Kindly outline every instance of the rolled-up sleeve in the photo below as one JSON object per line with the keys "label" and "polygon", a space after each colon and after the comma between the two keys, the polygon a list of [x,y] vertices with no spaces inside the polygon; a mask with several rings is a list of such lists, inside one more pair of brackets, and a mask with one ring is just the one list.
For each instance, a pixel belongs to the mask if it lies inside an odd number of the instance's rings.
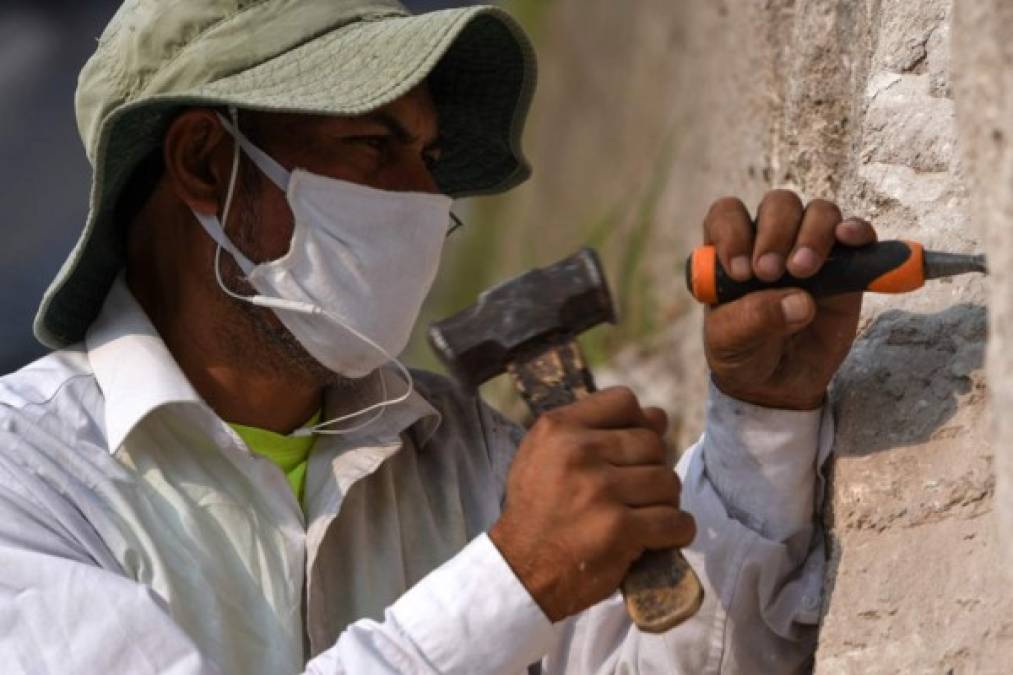
{"label": "rolled-up sleeve", "polygon": [[562,640],[544,662],[544,673],[788,673],[802,670],[812,657],[820,606],[825,554],[818,513],[824,489],[821,469],[832,448],[833,422],[828,410],[793,411],[762,408],[733,399],[711,386],[706,429],[699,442],[684,454],[677,469],[683,481],[682,507],[695,516],[699,535],[684,553],[702,580],[706,596],[701,610],[683,624],[661,635],[646,635],[632,627],[618,594],[566,623]]}

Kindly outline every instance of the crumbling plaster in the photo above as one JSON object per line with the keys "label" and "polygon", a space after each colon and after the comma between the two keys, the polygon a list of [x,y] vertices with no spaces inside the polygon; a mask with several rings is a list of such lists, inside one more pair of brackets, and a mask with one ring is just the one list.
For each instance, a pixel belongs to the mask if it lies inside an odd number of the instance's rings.
{"label": "crumbling plaster", "polygon": [[[869,218],[884,238],[909,238],[952,253],[986,250],[996,273],[989,284],[972,276],[935,283],[906,296],[867,296],[859,338],[833,386],[831,401],[838,425],[827,503],[822,505],[830,553],[815,671],[822,673],[1000,672],[1013,655],[1013,602],[996,524],[996,471],[1005,532],[1013,532],[1013,400],[1013,357],[1005,349],[1013,331],[1013,198],[1013,46],[1013,4],[1002,0],[716,0],[615,2],[554,0],[539,32],[542,73],[529,147],[537,174],[504,205],[516,242],[537,238],[541,263],[562,256],[588,239],[583,223],[637,196],[657,174],[659,150],[669,138],[673,147],[641,264],[649,271],[663,329],[620,353],[598,379],[632,384],[648,402],[665,406],[677,424],[672,440],[684,448],[701,430],[706,373],[700,343],[702,314],[681,289],[681,260],[700,239],[699,225],[711,201],[728,193],[740,196],[752,207],[770,187],[792,187],[804,196],[836,199],[846,213]],[[988,377],[983,362],[990,333]]]}
{"label": "crumbling plaster", "polygon": [[997,478],[997,528],[1004,552],[1003,567],[1007,573],[1006,584],[1013,580],[1013,480],[1013,289],[1013,41],[1013,4],[1005,0],[976,0],[956,3],[954,22],[954,81],[958,104],[959,138],[965,165],[969,167],[967,180],[970,194],[968,216],[989,255],[991,274],[988,298],[990,319],[988,366],[992,418],[989,430],[995,450],[995,471]]}

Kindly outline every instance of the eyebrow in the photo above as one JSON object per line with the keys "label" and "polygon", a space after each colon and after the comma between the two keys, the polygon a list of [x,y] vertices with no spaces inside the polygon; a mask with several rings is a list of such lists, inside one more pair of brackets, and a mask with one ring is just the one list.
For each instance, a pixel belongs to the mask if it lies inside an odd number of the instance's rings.
{"label": "eyebrow", "polygon": [[[406,145],[415,143],[419,140],[418,136],[410,132],[404,124],[395,116],[386,111],[379,110],[364,116],[365,120],[377,123],[381,125],[390,133],[395,137],[398,142]],[[424,149],[429,151],[438,149],[443,145],[443,136],[438,134],[432,141],[428,143]]]}

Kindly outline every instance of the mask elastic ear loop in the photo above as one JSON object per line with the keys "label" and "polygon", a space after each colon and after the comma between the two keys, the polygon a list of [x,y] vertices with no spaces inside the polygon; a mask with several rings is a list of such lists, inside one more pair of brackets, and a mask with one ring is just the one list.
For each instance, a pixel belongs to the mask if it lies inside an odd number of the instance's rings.
{"label": "mask elastic ear loop", "polygon": [[265,175],[283,192],[287,192],[291,174],[276,160],[248,139],[239,128],[237,111],[235,107],[230,106],[229,110],[232,123],[219,114],[219,119],[224,128],[232,135],[235,141]]}
{"label": "mask elastic ear loop", "polygon": [[[238,140],[235,137],[235,132],[233,132],[233,159],[229,183],[222,218],[223,229],[228,221],[228,216],[231,210],[232,203],[235,193],[235,188],[238,177],[240,162],[240,149]],[[233,106],[229,106],[229,112],[235,129],[238,130],[238,109]]]}
{"label": "mask elastic ear loop", "polygon": [[[226,199],[220,223],[223,235],[227,236],[225,232],[235,193],[235,189],[238,177],[240,161],[240,146],[233,129],[228,129],[233,136],[233,143],[234,147],[231,173],[226,195]],[[214,268],[217,282],[220,288],[228,295],[236,299],[251,302],[251,297],[238,294],[227,287],[222,278],[220,260],[223,247],[219,241],[215,254]],[[230,105],[229,112],[233,122],[234,129],[238,129],[238,111],[236,107]],[[235,259],[242,265],[242,259],[236,256],[236,252],[230,251]],[[248,274],[250,270],[243,270]],[[224,118],[218,116],[224,122]]]}
{"label": "mask elastic ear loop", "polygon": [[233,163],[222,216],[219,226],[221,238],[216,238],[218,245],[216,249],[214,265],[217,283],[223,292],[230,297],[263,307],[308,313],[318,313],[317,307],[305,303],[260,295],[247,296],[234,292],[225,284],[221,274],[221,255],[223,248],[229,251],[245,275],[249,275],[255,265],[238,250],[228,239],[224,229],[230,213],[238,177],[241,147],[247,147],[240,141],[241,135],[238,131],[238,110],[230,105],[229,110],[233,123],[231,127],[220,114],[220,120],[233,137],[234,141]]}

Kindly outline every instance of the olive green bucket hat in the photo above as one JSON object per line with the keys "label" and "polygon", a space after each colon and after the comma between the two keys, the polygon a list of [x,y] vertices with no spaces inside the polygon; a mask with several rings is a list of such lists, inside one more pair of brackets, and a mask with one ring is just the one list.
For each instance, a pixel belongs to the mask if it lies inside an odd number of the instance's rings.
{"label": "olive green bucket hat", "polygon": [[526,179],[531,172],[519,144],[535,83],[536,69],[533,48],[519,25],[498,7],[477,6],[413,15],[393,0],[126,0],[101,36],[97,50],[81,72],[76,101],[79,130],[94,170],[89,216],[78,242],[43,298],[34,326],[36,338],[53,349],[82,340],[125,261],[125,229],[115,218],[116,205],[136,166],[160,146],[169,122],[181,108],[194,105],[229,105],[247,109],[342,116],[362,115],[388,104],[426,80],[438,110],[444,148],[434,176],[442,191],[456,197],[505,191]]}

